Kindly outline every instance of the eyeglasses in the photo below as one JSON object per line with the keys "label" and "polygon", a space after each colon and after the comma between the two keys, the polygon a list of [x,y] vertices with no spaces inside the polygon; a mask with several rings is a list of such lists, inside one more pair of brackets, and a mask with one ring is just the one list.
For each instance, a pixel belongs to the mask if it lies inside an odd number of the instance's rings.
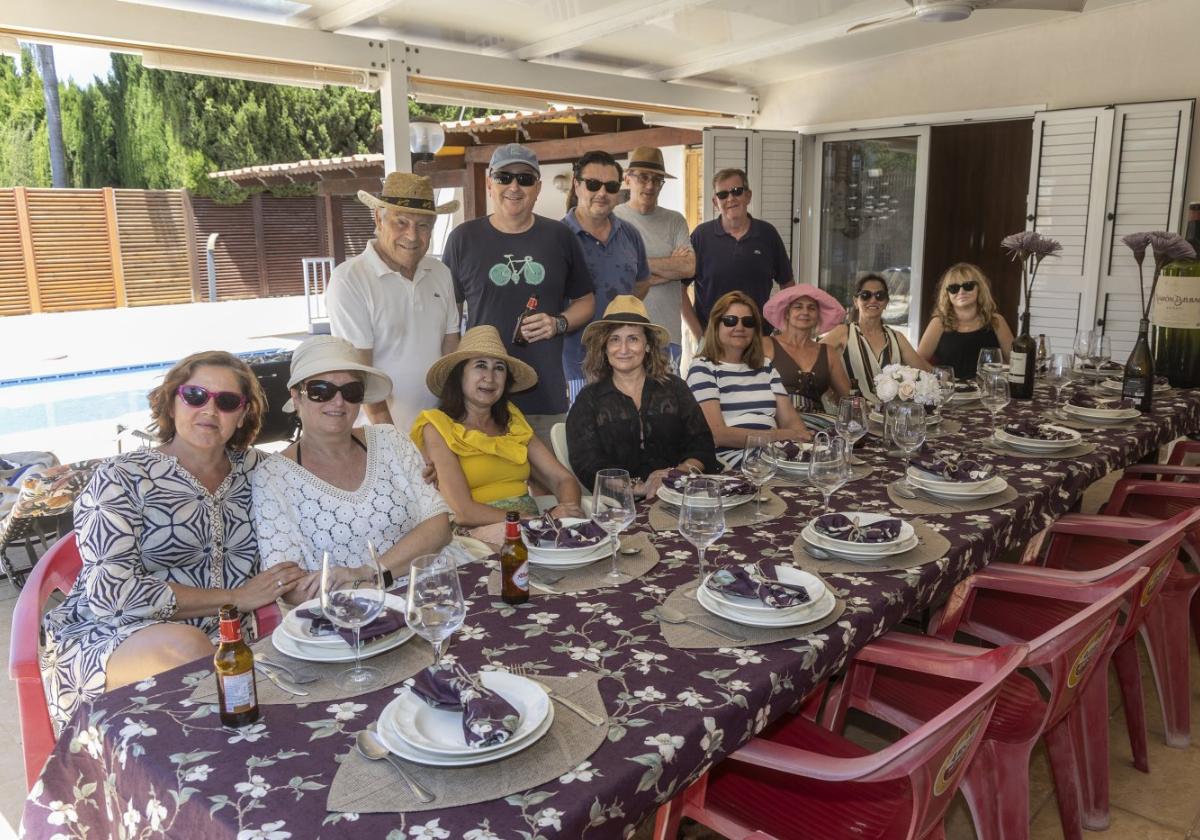
{"label": "eyeglasses", "polygon": [[180,385],[176,392],[186,405],[195,408],[201,408],[213,399],[218,410],[225,413],[235,412],[245,406],[248,401],[246,397],[239,393],[227,391],[211,391],[199,385]]}
{"label": "eyeglasses", "polygon": [[642,173],[629,173],[632,178],[641,184],[656,187],[662,187],[665,183],[665,177],[652,175]]}
{"label": "eyeglasses", "polygon": [[331,400],[340,392],[347,403],[358,404],[364,400],[365,394],[365,385],[358,381],[352,381],[340,386],[325,380],[308,380],[304,386],[305,394],[310,401],[317,402],[327,402]]}
{"label": "eyeglasses", "polygon": [[609,181],[600,181],[599,179],[589,178],[585,179],[577,177],[576,181],[585,185],[586,189],[590,192],[597,192],[603,187],[606,193],[611,194],[616,194],[620,188],[620,182],[615,180]]}
{"label": "eyeglasses", "polygon": [[518,185],[525,188],[532,187],[538,182],[539,178],[536,174],[524,172],[520,173],[502,172],[493,172],[491,175],[492,180],[503,186],[509,185],[515,180]]}
{"label": "eyeglasses", "polygon": [[960,284],[956,283],[949,284],[946,288],[949,295],[956,295],[960,290],[968,292],[971,292],[975,290],[977,285],[977,281],[966,281]]}
{"label": "eyeglasses", "polygon": [[715,194],[719,200],[725,200],[731,196],[738,197],[744,194],[747,188],[744,186],[740,186],[731,189],[718,191]]}
{"label": "eyeglasses", "polygon": [[856,296],[859,300],[868,301],[873,298],[877,301],[885,301],[889,299],[889,294],[887,290],[875,291],[863,290],[858,292]]}
{"label": "eyeglasses", "polygon": [[728,328],[733,328],[740,322],[743,327],[748,328],[754,328],[758,325],[755,316],[746,316],[724,315],[719,318],[720,324]]}

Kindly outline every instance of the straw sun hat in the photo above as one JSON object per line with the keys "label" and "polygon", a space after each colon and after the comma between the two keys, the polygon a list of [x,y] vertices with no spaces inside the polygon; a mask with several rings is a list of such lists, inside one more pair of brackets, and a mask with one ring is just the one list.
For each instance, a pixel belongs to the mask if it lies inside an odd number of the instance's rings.
{"label": "straw sun hat", "polygon": [[[344,339],[328,335],[318,335],[305,340],[293,351],[288,384],[289,390],[311,378],[324,374],[343,371],[360,373],[364,376],[365,393],[364,402],[369,403],[379,402],[387,398],[392,390],[392,382],[389,376],[381,370],[358,362],[356,352],[352,345]],[[286,412],[295,412],[294,400],[290,398],[281,409]]]}
{"label": "straw sun hat", "polygon": [[511,392],[525,391],[535,386],[538,380],[537,372],[528,364],[509,355],[495,327],[488,325],[480,325],[469,330],[463,335],[457,350],[442,357],[431,366],[426,375],[426,384],[431,393],[439,397],[451,372],[456,365],[468,359],[482,357],[497,359],[506,362],[512,383]]}
{"label": "straw sun hat", "polygon": [[426,215],[433,215],[453,213],[459,206],[459,202],[454,200],[441,205],[435,205],[432,183],[428,177],[402,172],[393,172],[386,177],[381,194],[377,196],[362,190],[357,193],[358,200],[372,209],[394,209],[404,212]]}
{"label": "straw sun hat", "polygon": [[602,318],[595,320],[584,329],[582,337],[585,342],[590,332],[602,325],[625,326],[640,326],[657,334],[663,348],[670,342],[670,335],[667,329],[651,321],[644,303],[638,298],[632,295],[617,295],[608,305]]}

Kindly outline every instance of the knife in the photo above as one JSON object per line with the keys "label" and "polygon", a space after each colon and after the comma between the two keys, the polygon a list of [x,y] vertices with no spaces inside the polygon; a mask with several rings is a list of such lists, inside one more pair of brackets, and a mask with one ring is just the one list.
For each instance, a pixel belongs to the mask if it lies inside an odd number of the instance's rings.
{"label": "knife", "polygon": [[293,695],[300,696],[308,696],[309,692],[290,680],[271,670],[255,662],[255,670],[264,675],[279,688]]}

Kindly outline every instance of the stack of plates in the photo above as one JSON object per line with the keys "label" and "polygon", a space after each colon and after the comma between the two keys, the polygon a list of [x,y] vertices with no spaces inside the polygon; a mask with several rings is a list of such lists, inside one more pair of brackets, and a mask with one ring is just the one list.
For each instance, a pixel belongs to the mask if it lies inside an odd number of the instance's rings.
{"label": "stack of plates", "polygon": [[[667,504],[677,508],[682,506],[683,498],[683,493],[661,485],[657,491],[657,497]],[[751,493],[742,495],[723,495],[720,500],[723,507],[727,509],[741,505],[754,499],[755,495],[752,491]],[[697,499],[698,505],[703,506],[707,503],[708,506],[715,506],[715,500]],[[703,476],[720,480],[725,480],[721,475]]]}
{"label": "stack of plates", "polygon": [[997,441],[1009,447],[1035,453],[1052,453],[1075,446],[1083,440],[1080,432],[1066,427],[1048,424],[1052,428],[1070,435],[1070,438],[1061,440],[1047,440],[1023,437],[1009,433],[1002,428],[997,430],[995,436]]}
{"label": "stack of plates", "polygon": [[[817,531],[811,521],[802,531],[801,536],[807,543],[842,558],[858,562],[868,563],[872,560],[906,552],[917,546],[919,541],[911,524],[902,520],[901,532],[895,540],[879,543],[860,543],[840,540],[825,536]],[[894,518],[887,514],[846,512],[845,515],[860,526],[872,524],[884,519]]]}
{"label": "stack of plates", "polygon": [[1074,369],[1075,374],[1085,378],[1096,379],[1107,378],[1116,372],[1120,372],[1122,369],[1120,365],[1114,365],[1110,367],[1102,367],[1099,369],[1092,367],[1086,367],[1082,365],[1078,365]]}
{"label": "stack of plates", "polygon": [[[593,543],[581,547],[563,548],[541,547],[532,545],[522,530],[522,536],[528,551],[528,558],[531,565],[568,569],[581,568],[609,556],[611,552],[611,542],[607,537],[601,536]],[[566,518],[560,521],[567,527],[585,524],[588,520],[576,518]]]}
{"label": "stack of plates", "polygon": [[537,742],[549,729],[553,720],[553,707],[546,692],[532,680],[501,671],[479,672],[478,677],[486,688],[500,695],[520,713],[520,721],[517,729],[505,744],[485,747],[467,746],[463,732],[463,712],[434,709],[406,688],[383,709],[376,730],[385,746],[393,753],[407,760],[426,765],[448,767],[476,765],[498,760],[521,751]]}
{"label": "stack of plates", "polygon": [[[1111,393],[1120,394],[1123,388],[1122,381],[1114,379],[1106,379],[1100,383],[1100,388]],[[1171,390],[1171,386],[1166,383],[1154,384],[1154,391],[1158,393]]]}
{"label": "stack of plates", "polygon": [[994,475],[987,479],[971,481],[962,481],[948,480],[915,467],[910,466],[907,473],[908,480],[918,488],[932,495],[951,500],[969,500],[983,498],[1003,491],[1009,486],[1003,477]]}
{"label": "stack of plates", "polygon": [[1067,414],[1098,424],[1112,424],[1134,419],[1141,416],[1137,409],[1087,408],[1073,405],[1068,402],[1063,407]]}
{"label": "stack of plates", "polygon": [[809,596],[809,601],[792,607],[778,608],[767,606],[757,599],[732,596],[708,588],[706,579],[697,592],[698,603],[712,614],[745,625],[763,627],[788,627],[817,621],[829,615],[836,606],[836,598],[817,576],[788,565],[780,565],[775,568],[780,582],[804,586]]}
{"label": "stack of plates", "polygon": [[[298,617],[300,611],[320,608],[320,599],[314,599],[300,605],[285,615],[272,634],[271,639],[275,648],[288,657],[315,662],[352,662],[356,659],[354,649],[337,634],[314,637],[308,633],[312,621]],[[393,649],[406,642],[414,636],[414,632],[406,626],[392,634],[361,645],[361,656],[365,659]],[[384,607],[395,610],[403,615],[406,609],[404,598],[388,593]]]}
{"label": "stack of plates", "polygon": [[[795,472],[809,473],[809,461],[791,460],[784,458],[768,458],[777,468],[787,472]],[[809,452],[812,447],[812,443],[806,443],[797,444],[801,447],[801,452],[800,457],[804,458],[805,453]]]}
{"label": "stack of plates", "polygon": [[978,385],[973,385],[970,390],[962,391],[957,391],[949,398],[948,403],[968,402],[976,400],[981,397],[981,392]]}

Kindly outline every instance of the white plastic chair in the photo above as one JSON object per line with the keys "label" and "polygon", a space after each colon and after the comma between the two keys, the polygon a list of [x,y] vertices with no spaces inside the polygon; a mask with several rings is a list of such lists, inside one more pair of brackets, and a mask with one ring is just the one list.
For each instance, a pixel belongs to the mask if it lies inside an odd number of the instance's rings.
{"label": "white plastic chair", "polygon": [[557,459],[566,467],[568,471],[572,470],[569,458],[568,443],[565,423],[556,423],[551,428],[551,440],[553,451]]}

